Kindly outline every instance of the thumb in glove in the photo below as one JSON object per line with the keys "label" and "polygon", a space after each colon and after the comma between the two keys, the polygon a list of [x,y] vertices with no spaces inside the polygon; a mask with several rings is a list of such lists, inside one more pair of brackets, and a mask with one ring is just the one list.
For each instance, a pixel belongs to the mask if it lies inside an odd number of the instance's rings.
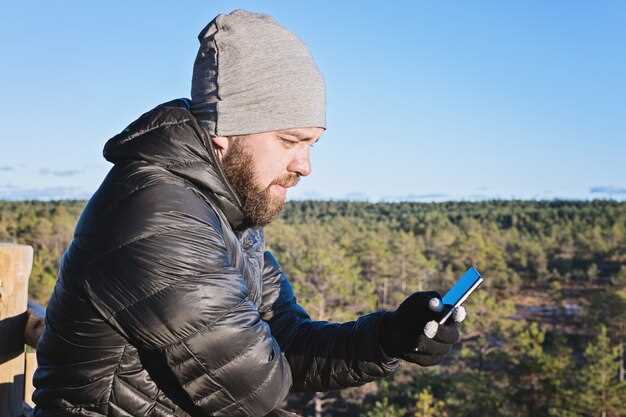
{"label": "thumb in glove", "polygon": [[416,292],[410,296],[393,312],[386,312],[381,323],[381,347],[388,356],[396,357],[425,366],[433,365],[440,362],[453,344],[457,342],[459,337],[458,324],[464,320],[467,311],[461,307],[454,310],[452,318],[442,325],[438,323],[446,312],[438,292]]}
{"label": "thumb in glove", "polygon": [[[431,339],[434,338],[440,326],[439,322],[435,320],[432,320],[425,324],[424,331],[424,335]],[[466,309],[462,305],[455,308],[452,312],[451,316],[454,322],[459,324],[464,321],[467,315]],[[429,307],[432,311],[437,312],[443,312],[445,308],[443,304],[439,298],[431,298],[429,301]]]}

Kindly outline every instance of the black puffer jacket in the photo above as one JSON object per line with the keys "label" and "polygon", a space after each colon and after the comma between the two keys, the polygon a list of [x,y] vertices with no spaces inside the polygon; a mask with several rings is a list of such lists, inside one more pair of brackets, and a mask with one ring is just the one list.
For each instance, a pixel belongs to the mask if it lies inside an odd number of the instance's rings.
{"label": "black puffer jacket", "polygon": [[394,371],[398,361],[384,357],[379,347],[377,332],[379,312],[342,324],[313,321],[297,303],[287,278],[274,258],[265,250],[262,230],[243,226],[239,202],[215,161],[209,140],[189,110],[189,100],[179,99],[156,107],[106,143],[104,156],[115,164],[80,216],[74,237],[62,259],[58,279],[47,310],[46,327],[37,350],[39,366],[34,377],[36,416],[167,416],[178,415],[209,416],[262,416],[280,405],[289,390],[326,390],[362,384]]}

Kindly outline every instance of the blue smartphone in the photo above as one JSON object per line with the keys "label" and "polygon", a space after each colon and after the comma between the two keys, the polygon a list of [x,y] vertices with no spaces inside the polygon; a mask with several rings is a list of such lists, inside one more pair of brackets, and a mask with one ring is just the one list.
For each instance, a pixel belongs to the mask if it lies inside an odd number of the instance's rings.
{"label": "blue smartphone", "polygon": [[449,317],[455,308],[462,304],[467,298],[483,281],[481,274],[477,271],[475,267],[470,267],[445,294],[442,299],[445,308],[449,308],[449,310],[445,316],[440,320],[439,324],[443,324]]}

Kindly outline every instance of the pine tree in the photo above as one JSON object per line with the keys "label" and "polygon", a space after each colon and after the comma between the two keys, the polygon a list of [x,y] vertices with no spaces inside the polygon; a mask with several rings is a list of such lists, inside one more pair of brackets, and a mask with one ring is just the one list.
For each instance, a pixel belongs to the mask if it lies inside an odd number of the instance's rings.
{"label": "pine tree", "polygon": [[429,388],[425,388],[417,394],[416,399],[414,417],[443,417],[447,416],[445,409],[445,402],[435,399]]}
{"label": "pine tree", "polygon": [[595,417],[619,417],[626,416],[626,383],[618,381],[620,352],[618,346],[611,346],[606,327],[602,325],[595,340],[588,344],[584,354],[585,358],[585,365],[578,374],[579,394],[576,403],[576,411],[584,416]]}
{"label": "pine tree", "polygon": [[514,344],[510,353],[510,387],[507,392],[510,403],[521,415],[536,416],[545,416],[549,415],[562,417],[573,416],[568,410],[572,393],[568,378],[572,371],[572,352],[558,338],[550,349],[546,346],[546,333],[535,323],[531,323],[527,328],[516,334],[512,334],[510,338]]}

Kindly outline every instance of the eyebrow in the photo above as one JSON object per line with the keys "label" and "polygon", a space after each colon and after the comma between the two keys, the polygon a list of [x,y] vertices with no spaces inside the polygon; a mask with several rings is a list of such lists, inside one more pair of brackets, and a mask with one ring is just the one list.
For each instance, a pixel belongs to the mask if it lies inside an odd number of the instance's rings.
{"label": "eyebrow", "polygon": [[[281,133],[297,137],[298,138],[301,140],[306,140],[310,139],[310,137],[304,134],[302,134],[296,131],[288,130],[282,130]],[[314,141],[316,142],[320,139],[321,135]]]}
{"label": "eyebrow", "polygon": [[301,139],[305,139],[309,138],[307,136],[296,131],[288,130],[283,130],[282,133],[291,135],[297,137]]}

